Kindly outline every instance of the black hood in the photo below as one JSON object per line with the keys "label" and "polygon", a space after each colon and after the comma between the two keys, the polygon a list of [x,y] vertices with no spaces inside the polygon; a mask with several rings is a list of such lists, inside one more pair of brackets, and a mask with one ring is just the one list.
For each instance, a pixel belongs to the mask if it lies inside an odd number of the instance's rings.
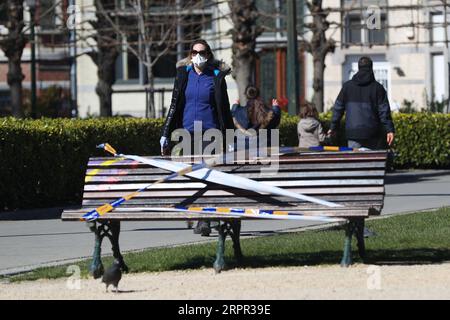
{"label": "black hood", "polygon": [[375,81],[375,79],[374,74],[372,69],[367,67],[363,67],[359,69],[358,73],[355,74],[352,79],[357,85],[361,86],[365,86]]}

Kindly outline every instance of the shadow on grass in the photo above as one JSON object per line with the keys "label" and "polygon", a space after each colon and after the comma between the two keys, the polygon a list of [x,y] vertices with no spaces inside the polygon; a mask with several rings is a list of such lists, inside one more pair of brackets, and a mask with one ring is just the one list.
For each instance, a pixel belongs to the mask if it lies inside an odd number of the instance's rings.
{"label": "shadow on grass", "polygon": [[[225,256],[226,269],[243,268],[254,268],[277,267],[302,266],[306,265],[310,266],[332,264],[339,264],[343,252],[334,251],[328,251],[326,252],[308,254],[288,255],[261,255],[245,256],[245,252],[243,259],[239,262],[231,256]],[[215,258],[212,256],[207,257],[199,256],[195,256],[182,263],[170,266],[170,270],[184,270],[191,269],[212,268]],[[133,272],[135,271],[133,267]]]}
{"label": "shadow on grass", "polygon": [[429,264],[439,264],[445,262],[450,261],[450,248],[447,249],[443,248],[418,248],[414,249],[390,250],[367,250],[367,257],[364,262],[369,264],[384,265],[382,264],[391,265],[406,265]]}
{"label": "shadow on grass", "polygon": [[[230,256],[225,256],[226,265],[226,269],[243,268],[287,267],[300,266],[339,265],[342,257],[342,251],[323,251],[321,252],[279,255],[263,255],[245,256],[245,251],[243,259],[239,264],[237,260]],[[389,250],[367,250],[366,259],[362,260],[359,256],[357,250],[353,251],[353,263],[359,263],[381,265],[414,265],[439,264],[450,260],[450,249],[440,249],[421,248],[417,249]],[[215,257],[196,256],[181,264],[174,264],[169,270],[183,270],[190,269],[211,268],[214,261]]]}

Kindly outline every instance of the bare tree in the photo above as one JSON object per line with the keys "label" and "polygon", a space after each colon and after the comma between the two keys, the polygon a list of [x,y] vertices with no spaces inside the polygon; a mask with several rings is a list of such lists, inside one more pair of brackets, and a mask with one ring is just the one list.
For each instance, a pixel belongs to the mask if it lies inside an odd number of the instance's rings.
{"label": "bare tree", "polygon": [[89,22],[95,30],[95,32],[92,36],[96,43],[94,50],[88,52],[88,54],[97,67],[97,71],[98,81],[96,87],[96,92],[99,98],[100,106],[100,116],[107,117],[112,116],[112,86],[115,81],[115,66],[116,60],[120,52],[117,33],[111,29],[109,19],[111,19],[111,10],[105,10],[105,8],[112,9],[115,5],[115,0],[95,0],[94,4],[96,10],[95,12],[96,20],[89,20]]}
{"label": "bare tree", "polygon": [[[161,13],[161,16],[151,15],[151,1],[147,1],[143,4],[140,0],[131,0],[138,23],[139,48],[144,48],[134,53],[144,65],[146,69],[147,81],[147,85],[149,90],[149,116],[153,119],[156,115],[154,100],[154,77],[153,68],[160,58],[166,54],[169,50],[175,46],[176,42],[176,27],[179,22],[174,14],[168,15]],[[170,12],[176,11],[173,1],[167,1],[166,6],[166,10]],[[155,28],[155,24],[159,26]]]}
{"label": "bare tree", "polygon": [[233,23],[233,27],[230,31],[232,38],[232,58],[233,76],[237,83],[239,93],[239,97],[241,104],[246,105],[245,88],[254,81],[256,54],[255,50],[257,37],[262,33],[263,29],[257,25],[258,11],[255,4],[256,0],[230,0],[228,2],[231,12],[231,19]]}
{"label": "bare tree", "polygon": [[313,75],[313,89],[314,91],[313,100],[319,113],[324,111],[324,74],[326,66],[325,64],[325,60],[328,53],[333,53],[336,47],[336,42],[332,39],[327,39],[326,32],[329,28],[330,24],[327,20],[327,16],[331,13],[330,9],[324,9],[322,6],[322,0],[314,0],[305,2],[313,19],[312,23],[306,23],[304,26],[312,32],[312,38],[308,41],[304,40],[300,42],[300,48],[306,51],[312,55],[314,68]]}
{"label": "bare tree", "polygon": [[20,118],[25,117],[22,105],[22,82],[24,78],[21,66],[22,53],[27,42],[27,38],[23,31],[25,26],[23,16],[24,7],[23,4],[24,0],[8,0],[3,4],[6,8],[7,16],[6,28],[8,29],[8,35],[0,37],[0,47],[8,59],[8,66],[7,81],[11,91],[12,116]]}
{"label": "bare tree", "polygon": [[119,54],[124,50],[134,55],[145,68],[146,86],[149,91],[149,117],[155,117],[154,94],[154,76],[153,69],[159,59],[175,47],[177,43],[176,34],[176,28],[179,21],[174,0],[168,0],[157,12],[154,5],[162,3],[149,0],[128,0],[124,2],[125,7],[113,8],[114,0],[95,0],[96,20],[89,22],[95,30],[93,38],[97,41],[93,52],[89,53],[99,68],[98,73],[99,81],[96,91],[100,98],[102,116],[111,116],[111,106],[112,86],[115,80],[115,62]]}

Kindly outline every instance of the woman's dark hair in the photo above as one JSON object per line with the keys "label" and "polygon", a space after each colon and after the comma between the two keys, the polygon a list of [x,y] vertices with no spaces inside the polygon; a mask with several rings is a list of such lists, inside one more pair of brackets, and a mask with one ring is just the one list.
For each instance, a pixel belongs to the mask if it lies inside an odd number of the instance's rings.
{"label": "woman's dark hair", "polygon": [[192,57],[192,53],[193,49],[196,44],[201,44],[205,46],[208,57],[209,61],[210,60],[214,59],[214,54],[213,54],[210,46],[205,40],[201,39],[197,39],[191,43],[190,47],[189,56],[188,54],[189,61]]}
{"label": "woman's dark hair", "polygon": [[301,105],[300,112],[300,118],[303,119],[310,117],[317,119],[318,119],[319,115],[317,110],[314,104],[310,102],[305,102],[305,103]]}
{"label": "woman's dark hair", "polygon": [[262,99],[259,95],[259,89],[252,85],[250,85],[245,89],[245,94],[248,100],[247,105],[247,111],[249,119],[252,124],[255,128],[262,129],[267,127],[273,117],[273,111],[269,108],[267,108]]}
{"label": "woman's dark hair", "polygon": [[252,85],[248,85],[245,91],[245,94],[248,100],[255,99],[259,97],[259,89]]}

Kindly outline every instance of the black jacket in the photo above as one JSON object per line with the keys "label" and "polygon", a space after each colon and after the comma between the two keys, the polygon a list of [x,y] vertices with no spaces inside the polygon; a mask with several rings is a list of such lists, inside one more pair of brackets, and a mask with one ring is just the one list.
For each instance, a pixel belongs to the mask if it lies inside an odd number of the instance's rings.
{"label": "black jacket", "polygon": [[[183,118],[185,102],[185,92],[187,84],[189,70],[193,68],[187,60],[182,60],[177,65],[177,73],[174,84],[171,103],[162,132],[162,136],[166,137],[170,140],[171,133],[175,130],[183,127]],[[229,74],[231,70],[219,62],[213,60],[212,65],[214,68],[215,77],[214,81],[215,93],[215,102],[214,106],[219,126],[219,129],[225,133],[225,129],[234,129],[234,125],[231,114],[226,82],[224,77]]]}
{"label": "black jacket", "polygon": [[390,107],[386,91],[382,85],[376,81],[372,70],[368,69],[362,68],[352,79],[344,84],[335,103],[330,129],[336,131],[339,127],[340,121],[345,111],[346,114],[346,133],[347,139],[356,140],[379,138],[383,128],[388,132],[395,132],[394,125],[392,121]]}

